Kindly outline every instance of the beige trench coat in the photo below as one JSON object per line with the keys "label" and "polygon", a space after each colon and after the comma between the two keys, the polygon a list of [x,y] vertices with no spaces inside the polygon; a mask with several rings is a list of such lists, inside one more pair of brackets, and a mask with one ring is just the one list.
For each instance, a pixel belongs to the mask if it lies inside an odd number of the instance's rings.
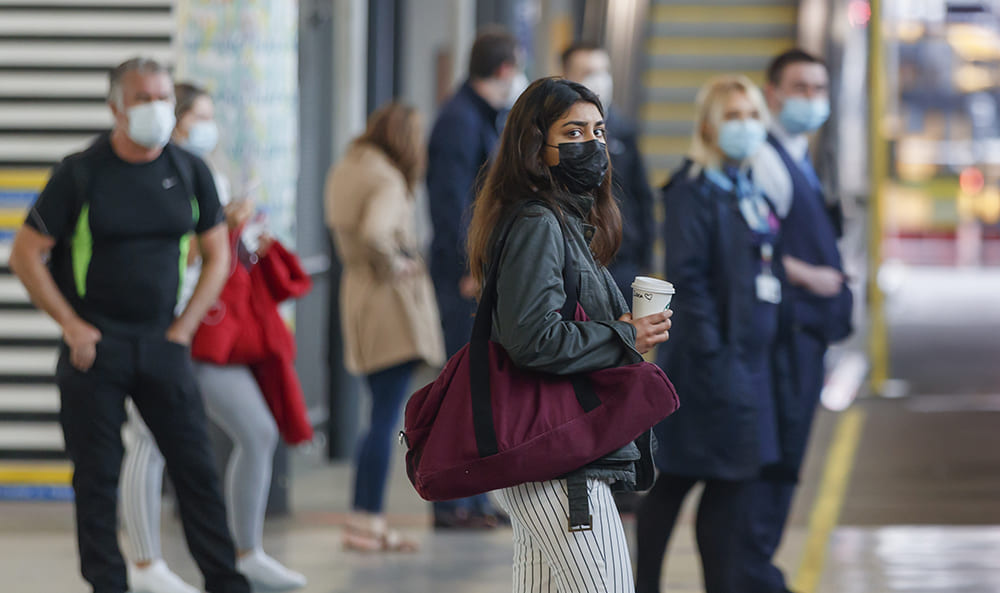
{"label": "beige trench coat", "polygon": [[[371,145],[357,144],[350,147],[342,161],[333,167],[327,179],[325,198],[326,223],[333,233],[336,248],[344,268],[340,290],[340,299],[346,368],[353,373],[368,374],[412,360],[421,360],[433,366],[441,366],[445,359],[442,331],[433,288],[426,266],[419,255],[415,232],[414,203],[402,174],[381,150]],[[413,270],[404,275],[398,271],[407,266],[409,259]]]}

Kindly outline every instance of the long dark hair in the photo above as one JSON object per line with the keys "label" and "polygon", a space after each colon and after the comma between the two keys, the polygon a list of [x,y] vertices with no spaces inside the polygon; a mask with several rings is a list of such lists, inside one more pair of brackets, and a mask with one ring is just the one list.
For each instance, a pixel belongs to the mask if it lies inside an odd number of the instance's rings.
{"label": "long dark hair", "polygon": [[[476,198],[468,235],[467,247],[471,274],[479,282],[491,255],[493,233],[513,206],[527,200],[545,202],[558,213],[565,211],[570,196],[552,175],[542,156],[550,127],[562,117],[575,104],[582,101],[593,104],[604,117],[604,112],[599,98],[585,86],[557,77],[541,78],[531,84],[518,99],[507,118],[496,157]],[[610,167],[601,185],[592,191],[595,203],[587,221],[597,228],[591,246],[595,258],[602,266],[610,263],[620,246],[622,233],[620,212],[611,192],[611,172]]]}

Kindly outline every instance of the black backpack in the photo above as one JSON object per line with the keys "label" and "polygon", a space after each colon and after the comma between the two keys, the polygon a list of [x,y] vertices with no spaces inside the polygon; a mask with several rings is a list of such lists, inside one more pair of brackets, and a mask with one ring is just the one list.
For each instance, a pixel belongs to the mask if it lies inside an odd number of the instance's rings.
{"label": "black backpack", "polygon": [[[57,283],[62,284],[59,279],[69,279],[69,284],[74,284],[71,243],[83,209],[90,201],[93,180],[107,159],[107,153],[110,149],[110,131],[100,134],[85,150],[67,156],[64,161],[73,179],[75,194],[72,201],[73,212],[69,226],[70,232],[58,239],[47,264]],[[194,185],[194,170],[191,155],[171,142],[164,147],[164,152],[178,176],[182,185],[190,196],[195,196]],[[80,302],[76,291],[72,291],[72,299]]]}
{"label": "black backpack", "polygon": [[[84,150],[67,156],[65,162],[68,167],[73,178],[76,191],[73,203],[74,212],[71,228],[75,225],[83,206],[89,202],[93,173],[99,169],[106,157],[106,146],[110,141],[110,133],[106,132],[101,135]],[[194,171],[191,159],[191,155],[171,142],[164,147],[164,152],[177,173],[181,183],[190,196],[194,196]]]}

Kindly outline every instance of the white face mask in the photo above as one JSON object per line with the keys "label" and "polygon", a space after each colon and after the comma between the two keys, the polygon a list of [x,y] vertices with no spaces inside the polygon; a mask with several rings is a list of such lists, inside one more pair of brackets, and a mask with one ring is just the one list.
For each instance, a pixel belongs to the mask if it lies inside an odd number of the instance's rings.
{"label": "white face mask", "polygon": [[524,72],[519,71],[511,78],[510,86],[507,97],[505,98],[504,107],[508,109],[512,108],[514,104],[519,97],[529,85],[529,81]]}
{"label": "white face mask", "polygon": [[583,85],[595,93],[600,99],[605,110],[611,105],[613,98],[613,79],[610,73],[606,71],[598,71],[589,75],[581,81]]}
{"label": "white face mask", "polygon": [[193,153],[201,157],[205,157],[214,150],[218,142],[219,136],[219,132],[217,124],[213,121],[209,120],[201,120],[194,123],[189,127],[187,139],[180,144]]}
{"label": "white face mask", "polygon": [[173,104],[165,101],[153,101],[132,107],[127,111],[128,123],[128,135],[135,143],[150,149],[162,148],[168,143],[176,123]]}

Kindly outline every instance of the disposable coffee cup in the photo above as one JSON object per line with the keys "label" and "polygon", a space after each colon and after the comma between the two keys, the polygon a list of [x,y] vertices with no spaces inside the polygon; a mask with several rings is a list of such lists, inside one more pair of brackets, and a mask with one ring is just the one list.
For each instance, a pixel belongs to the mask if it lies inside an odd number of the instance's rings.
{"label": "disposable coffee cup", "polygon": [[668,310],[672,297],[675,293],[675,289],[671,283],[653,278],[642,276],[637,276],[632,284],[633,294],[633,303],[632,312],[633,320]]}

